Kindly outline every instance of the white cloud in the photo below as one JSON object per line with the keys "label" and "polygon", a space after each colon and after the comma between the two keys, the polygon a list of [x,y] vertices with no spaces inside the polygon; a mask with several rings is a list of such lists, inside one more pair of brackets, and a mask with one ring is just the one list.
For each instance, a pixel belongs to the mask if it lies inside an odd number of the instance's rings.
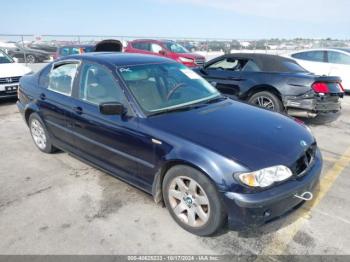
{"label": "white cloud", "polygon": [[320,23],[329,23],[333,24],[339,22],[350,22],[350,17],[348,14],[350,7],[350,0],[288,0],[211,0],[157,0],[164,3],[171,3],[192,4],[201,7],[209,7],[226,11],[232,11],[233,13],[240,14],[257,16],[269,18],[281,19],[293,21],[300,21]]}

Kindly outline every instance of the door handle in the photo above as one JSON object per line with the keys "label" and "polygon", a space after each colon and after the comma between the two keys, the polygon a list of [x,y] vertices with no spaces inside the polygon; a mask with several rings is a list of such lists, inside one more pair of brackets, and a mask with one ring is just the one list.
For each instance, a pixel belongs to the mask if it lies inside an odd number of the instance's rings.
{"label": "door handle", "polygon": [[46,95],[43,93],[41,93],[39,97],[40,97],[41,100],[45,100],[46,99]]}
{"label": "door handle", "polygon": [[74,112],[80,115],[83,113],[83,109],[79,106],[75,106],[77,107],[73,107]]}

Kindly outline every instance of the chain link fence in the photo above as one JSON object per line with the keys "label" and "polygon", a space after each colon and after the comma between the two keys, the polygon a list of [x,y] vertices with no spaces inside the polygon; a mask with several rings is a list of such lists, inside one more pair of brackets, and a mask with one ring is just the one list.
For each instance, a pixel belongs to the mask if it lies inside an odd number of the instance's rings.
{"label": "chain link fence", "polygon": [[[205,56],[207,60],[223,54],[238,52],[257,52],[273,54],[284,54],[296,50],[316,48],[337,47],[345,48],[350,47],[350,40],[318,39],[304,39],[300,38],[292,39],[234,39],[193,38],[177,37],[152,37],[152,39],[167,39],[176,41],[192,52],[196,52]],[[119,39],[125,47],[130,40],[138,39],[151,38],[146,36],[125,36],[103,35],[14,35],[0,34],[0,48],[20,62],[27,63],[39,63],[48,61],[54,59],[57,47],[65,45],[82,44],[93,44],[104,39]]]}

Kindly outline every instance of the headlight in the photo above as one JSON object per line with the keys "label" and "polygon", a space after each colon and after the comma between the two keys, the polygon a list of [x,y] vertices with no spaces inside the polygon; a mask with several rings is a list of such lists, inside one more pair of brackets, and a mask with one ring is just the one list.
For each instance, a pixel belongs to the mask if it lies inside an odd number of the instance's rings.
{"label": "headlight", "polygon": [[189,63],[193,63],[194,61],[194,60],[190,58],[180,57],[179,56],[179,60],[182,62]]}
{"label": "headlight", "polygon": [[292,174],[291,170],[287,167],[282,165],[277,165],[279,166],[275,166],[262,169],[254,172],[237,174],[236,176],[240,181],[246,185],[253,187],[267,187],[273,184],[273,183],[282,181],[292,176]]}

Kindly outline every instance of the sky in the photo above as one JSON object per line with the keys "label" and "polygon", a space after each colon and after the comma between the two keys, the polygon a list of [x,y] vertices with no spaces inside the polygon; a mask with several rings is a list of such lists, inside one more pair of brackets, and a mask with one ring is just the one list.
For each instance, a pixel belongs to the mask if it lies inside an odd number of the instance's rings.
{"label": "sky", "polygon": [[57,0],[53,1],[47,0],[1,0],[0,25],[0,34],[27,34],[42,35],[49,34],[72,35],[92,35],[162,37],[212,38],[243,39],[276,38],[327,38],[350,39],[350,0],[205,0]]}

